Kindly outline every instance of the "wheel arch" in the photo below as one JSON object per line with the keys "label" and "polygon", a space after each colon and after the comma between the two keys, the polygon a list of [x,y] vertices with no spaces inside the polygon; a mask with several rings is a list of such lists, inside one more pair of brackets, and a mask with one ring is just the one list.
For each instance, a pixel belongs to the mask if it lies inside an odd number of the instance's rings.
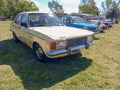
{"label": "wheel arch", "polygon": [[[34,41],[32,44],[32,49],[34,49],[35,45],[40,45],[38,42]],[[42,46],[40,46],[40,47],[41,47]]]}
{"label": "wheel arch", "polygon": [[35,41],[32,43],[32,49],[34,50],[35,45],[39,45],[42,49],[44,53],[44,49],[39,42]]}

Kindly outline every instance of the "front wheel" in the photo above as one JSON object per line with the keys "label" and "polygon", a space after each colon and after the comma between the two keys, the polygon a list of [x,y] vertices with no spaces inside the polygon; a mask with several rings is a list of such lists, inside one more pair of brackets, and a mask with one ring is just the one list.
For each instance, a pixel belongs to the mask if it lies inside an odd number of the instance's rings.
{"label": "front wheel", "polygon": [[37,57],[38,61],[42,62],[46,62],[46,57],[42,49],[39,44],[35,44],[33,48],[34,50],[35,56]]}

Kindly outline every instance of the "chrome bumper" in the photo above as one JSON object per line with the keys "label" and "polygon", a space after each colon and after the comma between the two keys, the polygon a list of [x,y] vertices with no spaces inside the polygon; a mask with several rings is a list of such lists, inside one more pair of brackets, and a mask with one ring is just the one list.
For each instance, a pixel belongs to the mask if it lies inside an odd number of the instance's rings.
{"label": "chrome bumper", "polygon": [[95,42],[91,42],[89,43],[85,45],[86,44],[74,47],[70,47],[67,49],[58,50],[52,51],[48,51],[46,52],[47,56],[53,56],[60,55],[61,56],[60,54],[66,54],[62,56],[65,56],[66,56],[67,53],[67,55],[72,54],[72,52],[76,51],[80,49],[85,48],[87,49],[89,46],[89,45],[93,45],[94,43]]}

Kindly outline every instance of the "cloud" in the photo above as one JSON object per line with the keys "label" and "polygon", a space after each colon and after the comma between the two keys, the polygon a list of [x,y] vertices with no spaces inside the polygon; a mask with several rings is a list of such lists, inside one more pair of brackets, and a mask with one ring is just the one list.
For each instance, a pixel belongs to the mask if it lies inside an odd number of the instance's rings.
{"label": "cloud", "polygon": [[80,0],[61,0],[61,4],[63,5],[63,9],[64,9],[66,13],[78,12],[78,8],[80,3]]}
{"label": "cloud", "polygon": [[80,2],[80,0],[61,0],[61,3],[70,4],[79,4]]}
{"label": "cloud", "polygon": [[50,11],[47,5],[43,5],[45,4],[38,2],[40,1],[30,0],[32,1],[36,4],[39,9],[40,12],[49,12]]}
{"label": "cloud", "polygon": [[[80,3],[80,0],[58,0],[58,4],[59,3],[64,7],[62,8],[66,11],[64,12],[67,13],[78,12],[78,8]],[[47,5],[47,2],[50,0],[43,1],[45,2],[44,5],[42,1],[41,3],[39,0],[30,0],[32,1],[38,6],[39,10],[39,11],[44,12],[49,12],[50,11]]]}

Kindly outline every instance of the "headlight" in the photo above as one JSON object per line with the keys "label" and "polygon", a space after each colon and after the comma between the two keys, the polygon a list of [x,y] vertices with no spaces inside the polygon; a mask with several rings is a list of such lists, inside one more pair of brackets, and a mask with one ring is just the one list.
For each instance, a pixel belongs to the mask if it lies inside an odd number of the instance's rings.
{"label": "headlight", "polygon": [[92,36],[88,36],[87,39],[87,43],[91,42],[95,39],[95,35],[90,35]]}
{"label": "headlight", "polygon": [[67,45],[65,40],[61,40],[63,41],[58,41],[57,44],[57,49],[62,49],[66,48]]}
{"label": "headlight", "polygon": [[50,50],[62,49],[66,48],[67,45],[66,40],[57,40],[59,41],[55,41],[50,44]]}

